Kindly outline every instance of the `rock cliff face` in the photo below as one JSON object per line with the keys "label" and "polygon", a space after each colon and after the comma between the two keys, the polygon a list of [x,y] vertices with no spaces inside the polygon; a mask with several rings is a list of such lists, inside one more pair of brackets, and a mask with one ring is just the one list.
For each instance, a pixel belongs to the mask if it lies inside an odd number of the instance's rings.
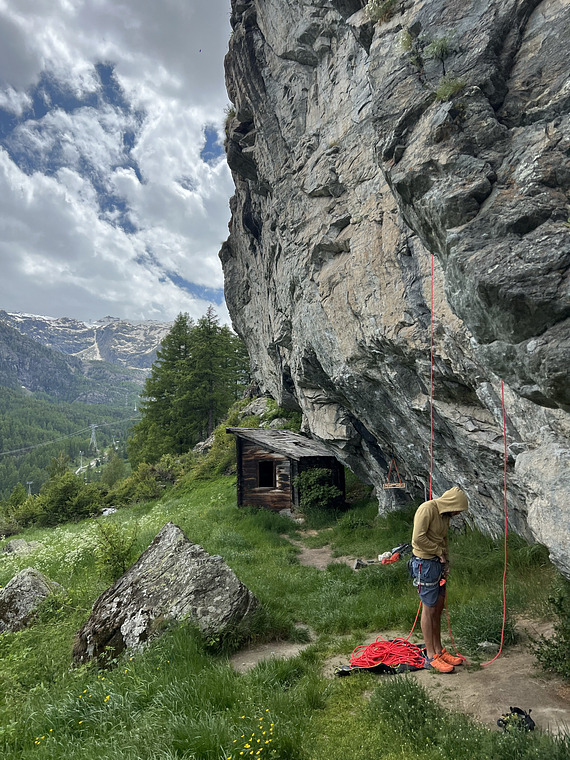
{"label": "rock cliff face", "polygon": [[570,37],[570,5],[564,0],[409,0],[385,4],[387,16],[377,24],[367,19],[365,0],[232,0],[232,35],[226,66],[228,92],[235,109],[227,122],[227,156],[236,184],[229,238],[220,251],[226,277],[226,297],[235,327],[248,345],[258,383],[282,404],[301,407],[308,429],[360,475],[376,485],[382,508],[390,508],[381,486],[393,454],[413,496],[430,489],[430,324],[433,281],[433,494],[458,483],[468,493],[474,522],[487,532],[503,531],[503,422],[500,380],[504,380],[508,457],[508,504],[511,529],[549,545],[553,561],[570,578],[569,437],[570,384],[568,380],[569,334],[568,266],[570,258],[570,83],[567,42]]}

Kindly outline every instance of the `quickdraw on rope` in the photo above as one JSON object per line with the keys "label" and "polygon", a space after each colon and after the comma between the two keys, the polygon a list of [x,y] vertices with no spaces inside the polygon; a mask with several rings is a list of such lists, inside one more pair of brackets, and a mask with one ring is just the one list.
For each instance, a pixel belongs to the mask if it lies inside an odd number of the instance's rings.
{"label": "quickdraw on rope", "polygon": [[364,644],[356,647],[350,660],[350,668],[372,668],[384,665],[393,668],[404,665],[419,669],[424,668],[425,656],[419,646],[410,643],[407,639],[399,639],[387,640],[379,637],[369,645]]}

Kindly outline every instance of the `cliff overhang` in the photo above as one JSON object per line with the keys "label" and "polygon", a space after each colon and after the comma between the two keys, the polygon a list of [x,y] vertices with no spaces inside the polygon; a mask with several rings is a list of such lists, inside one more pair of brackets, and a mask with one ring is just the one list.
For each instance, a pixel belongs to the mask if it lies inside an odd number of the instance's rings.
{"label": "cliff overhang", "polygon": [[413,495],[423,495],[430,482],[430,343],[433,282],[433,490],[436,495],[456,483],[468,493],[474,523],[495,535],[503,530],[503,426],[501,378],[504,384],[508,454],[508,505],[510,526],[526,537],[546,544],[556,565],[570,578],[569,439],[570,384],[568,380],[569,332],[568,266],[570,258],[570,81],[565,41],[570,37],[570,6],[562,0],[404,0],[391,4],[391,14],[376,24],[367,17],[364,0],[233,0],[230,48],[226,60],[227,88],[234,107],[227,124],[227,158],[235,180],[230,234],[221,251],[228,307],[235,327],[248,346],[257,382],[281,404],[302,409],[307,428],[358,474],[376,486],[382,509],[394,508],[381,487],[393,454]]}

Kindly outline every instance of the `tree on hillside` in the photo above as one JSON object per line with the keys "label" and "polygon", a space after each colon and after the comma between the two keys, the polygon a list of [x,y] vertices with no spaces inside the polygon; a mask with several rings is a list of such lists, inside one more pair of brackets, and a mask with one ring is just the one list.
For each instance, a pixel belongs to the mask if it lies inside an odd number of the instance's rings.
{"label": "tree on hillside", "polygon": [[233,402],[239,397],[249,378],[249,361],[243,343],[227,326],[220,326],[215,310],[210,307],[205,315],[195,325],[187,314],[180,314],[162,344],[145,385],[141,407],[141,420],[135,427],[128,445],[129,457],[134,468],[142,461],[154,463],[165,453],[177,454],[186,452],[200,440],[210,434],[223,417]]}
{"label": "tree on hillside", "polygon": [[209,436],[232,404],[238,397],[245,384],[249,362],[242,341],[226,326],[220,327],[218,318],[213,308],[209,307],[206,315],[199,320],[193,332],[192,351],[189,360],[189,381],[186,392],[182,396],[184,407],[192,415],[194,437],[198,440]]}
{"label": "tree on hillside", "polygon": [[173,447],[176,441],[180,447],[190,443],[185,438],[186,425],[177,412],[176,401],[182,387],[186,385],[187,365],[190,354],[191,334],[194,324],[188,314],[180,313],[176,319],[171,330],[162,341],[150,374],[146,381],[140,406],[141,421],[135,426],[128,447],[129,457],[133,465],[143,461],[154,462],[164,453],[177,453]]}

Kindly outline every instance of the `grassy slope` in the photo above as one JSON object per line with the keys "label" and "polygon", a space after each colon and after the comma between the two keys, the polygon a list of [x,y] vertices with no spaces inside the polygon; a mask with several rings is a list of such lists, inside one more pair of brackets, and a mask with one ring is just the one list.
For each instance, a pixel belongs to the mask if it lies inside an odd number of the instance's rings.
{"label": "grassy slope", "polygon": [[[355,573],[343,565],[332,565],[324,572],[297,564],[296,550],[282,535],[295,532],[292,522],[267,512],[239,511],[235,505],[235,479],[220,478],[195,484],[185,492],[173,492],[162,501],[126,509],[111,518],[123,524],[138,523],[140,552],[145,548],[165,522],[172,520],[210,553],[219,553],[262,601],[266,612],[257,635],[294,635],[296,623],[308,624],[319,634],[316,642],[298,658],[262,663],[247,675],[234,673],[225,656],[210,652],[189,625],[173,629],[144,653],[123,657],[112,672],[89,667],[69,670],[73,635],[87,617],[92,603],[106,585],[94,572],[95,528],[92,521],[49,530],[28,530],[24,537],[41,541],[44,547],[31,558],[0,555],[0,586],[31,563],[66,588],[65,596],[50,604],[33,627],[20,633],[0,636],[0,755],[5,758],[128,759],[192,758],[241,760],[268,757],[307,760],[378,758],[409,760],[421,753],[422,758],[554,758],[568,757],[570,745],[542,736],[506,736],[476,728],[460,716],[444,715],[411,679],[382,679],[369,673],[330,682],[320,677],[322,660],[333,653],[349,655],[366,631],[397,627],[407,631],[417,609],[417,598],[410,587],[404,562]],[[472,532],[451,540],[455,565],[448,595],[456,638],[465,646],[496,636],[500,621],[501,545]],[[331,531],[321,532],[313,542],[331,541],[337,553],[371,557],[408,539],[412,512],[375,519],[376,506],[364,503],[343,516]],[[514,538],[510,545],[509,598],[511,607],[522,610],[522,602],[539,610],[555,576],[540,547],[528,547]]]}

